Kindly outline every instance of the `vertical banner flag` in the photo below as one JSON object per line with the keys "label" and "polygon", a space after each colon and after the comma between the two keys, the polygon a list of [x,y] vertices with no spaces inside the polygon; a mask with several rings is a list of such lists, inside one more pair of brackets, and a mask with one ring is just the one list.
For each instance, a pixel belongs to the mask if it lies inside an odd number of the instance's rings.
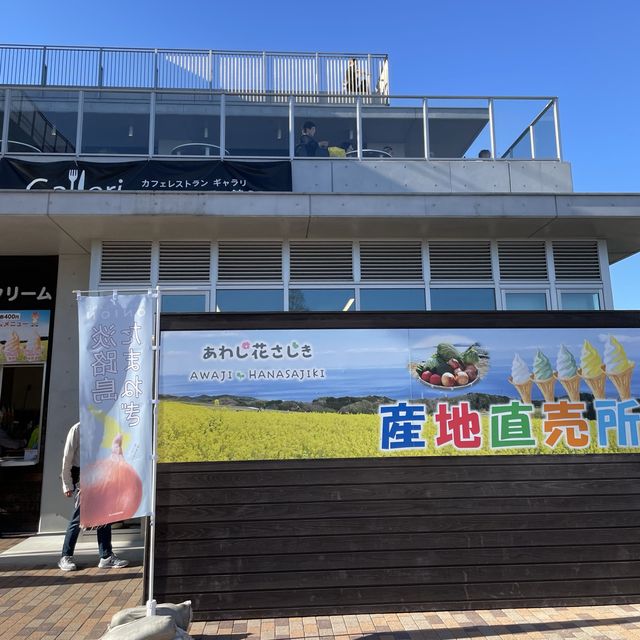
{"label": "vertical banner flag", "polygon": [[152,436],[153,355],[152,344],[153,322],[153,295],[85,296],[79,298],[79,386],[80,392],[81,526],[91,527],[150,514],[151,497],[150,492]]}

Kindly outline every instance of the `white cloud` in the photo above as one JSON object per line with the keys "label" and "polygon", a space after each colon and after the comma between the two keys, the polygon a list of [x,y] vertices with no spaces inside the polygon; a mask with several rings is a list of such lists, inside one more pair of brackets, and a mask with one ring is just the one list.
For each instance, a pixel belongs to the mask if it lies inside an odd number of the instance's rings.
{"label": "white cloud", "polygon": [[609,335],[613,335],[619,342],[624,343],[636,343],[640,342],[640,335],[633,336],[616,334],[610,333],[605,334],[599,334],[598,339],[602,342],[607,342]]}

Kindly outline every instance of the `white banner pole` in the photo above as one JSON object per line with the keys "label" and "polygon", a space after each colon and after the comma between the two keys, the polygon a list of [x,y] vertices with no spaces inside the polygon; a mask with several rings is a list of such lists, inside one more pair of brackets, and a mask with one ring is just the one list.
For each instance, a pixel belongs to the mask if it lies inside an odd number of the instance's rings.
{"label": "white banner pole", "polygon": [[156,602],[154,596],[155,535],[156,493],[157,471],[157,424],[159,385],[160,343],[160,288],[156,287],[155,293],[151,294],[155,300],[155,326],[152,347],[154,354],[154,372],[152,424],[151,497],[151,509],[149,535],[148,598],[146,604],[147,616],[156,615]]}

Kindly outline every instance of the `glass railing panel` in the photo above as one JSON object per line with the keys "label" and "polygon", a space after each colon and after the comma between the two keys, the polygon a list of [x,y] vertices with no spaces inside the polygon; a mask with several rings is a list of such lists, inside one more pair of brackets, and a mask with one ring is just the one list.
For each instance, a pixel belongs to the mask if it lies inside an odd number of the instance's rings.
{"label": "glass railing panel", "polygon": [[534,151],[536,159],[558,159],[558,154],[556,144],[556,133],[553,107],[549,107],[532,127],[534,141]]}
{"label": "glass railing panel", "polygon": [[157,93],[156,100],[154,154],[182,156],[220,156],[220,96],[206,93]]}
{"label": "glass railing panel", "polygon": [[427,100],[428,121],[429,155],[430,159],[477,159],[482,151],[484,156],[491,148],[489,118],[489,103],[487,99],[465,99],[448,98],[444,99],[431,99]]}
{"label": "glass railing panel", "polygon": [[409,99],[393,99],[392,105],[371,105],[363,104],[362,108],[363,158],[386,158],[390,157],[411,158],[425,158],[424,143],[424,130],[423,101],[420,97]]}
{"label": "glass railing panel", "polygon": [[[0,138],[2,137],[1,132],[3,131],[4,119],[5,96],[5,91],[1,89],[0,90]],[[2,142],[0,139],[0,143]]]}
{"label": "glass railing panel", "polygon": [[82,152],[92,154],[133,155],[149,153],[150,93],[140,93],[106,92],[85,92],[83,117],[82,140]]}
{"label": "glass railing panel", "polygon": [[509,148],[508,152],[500,156],[507,159],[522,160],[528,160],[533,158],[531,143],[531,132],[528,128],[523,135],[521,135],[517,142]]}
{"label": "glass railing panel", "polygon": [[525,139],[528,135],[528,129],[549,103],[549,100],[541,99],[509,99],[497,98],[493,100],[494,124],[497,157],[528,159],[532,159],[532,152],[529,139],[528,152]]}
{"label": "glass railing panel", "polygon": [[299,157],[357,157],[357,121],[355,104],[349,105],[324,105],[312,106],[305,104],[296,104],[294,121],[295,141],[295,147],[294,156]]}
{"label": "glass railing panel", "polygon": [[244,98],[227,96],[225,107],[225,146],[230,156],[249,157],[289,157],[289,109],[288,104],[280,102],[266,101],[264,96],[257,96]]}
{"label": "glass railing panel", "polygon": [[14,89],[11,94],[10,114],[7,151],[15,153],[75,153],[77,127],[79,91],[20,90]]}

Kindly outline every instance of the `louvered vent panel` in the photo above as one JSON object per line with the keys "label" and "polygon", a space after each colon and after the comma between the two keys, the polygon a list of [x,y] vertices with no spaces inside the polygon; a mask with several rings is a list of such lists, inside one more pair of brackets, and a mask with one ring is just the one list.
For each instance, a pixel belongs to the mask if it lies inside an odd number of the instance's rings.
{"label": "louvered vent panel", "polygon": [[290,281],[349,281],[353,280],[352,255],[352,244],[348,242],[324,243],[300,243],[292,242],[290,248]]}
{"label": "louvered vent panel", "polygon": [[259,242],[253,243],[221,242],[219,246],[218,263],[218,282],[259,281],[282,281],[282,246],[280,242]]}
{"label": "louvered vent panel", "polygon": [[447,241],[439,242],[429,242],[429,252],[431,276],[431,280],[492,280],[491,252],[489,242],[451,242]]}
{"label": "louvered vent panel", "polygon": [[159,256],[159,283],[176,282],[184,283],[191,282],[208,282],[210,277],[211,246],[209,241],[197,242],[161,241]]}
{"label": "louvered vent panel", "polygon": [[601,276],[598,253],[597,242],[590,241],[584,242],[571,242],[559,241],[553,243],[553,251],[556,280],[600,280]]}
{"label": "louvered vent panel", "polygon": [[152,245],[151,241],[133,242],[103,241],[100,274],[100,284],[115,283],[138,283],[147,285],[151,284],[151,265]]}
{"label": "louvered vent panel", "polygon": [[548,280],[548,275],[545,246],[545,242],[499,242],[498,247],[500,271],[500,278],[506,280]]}
{"label": "louvered vent panel", "polygon": [[421,242],[403,243],[369,242],[361,242],[360,247],[360,259],[361,281],[370,281],[387,280],[396,281],[421,280],[423,276]]}

